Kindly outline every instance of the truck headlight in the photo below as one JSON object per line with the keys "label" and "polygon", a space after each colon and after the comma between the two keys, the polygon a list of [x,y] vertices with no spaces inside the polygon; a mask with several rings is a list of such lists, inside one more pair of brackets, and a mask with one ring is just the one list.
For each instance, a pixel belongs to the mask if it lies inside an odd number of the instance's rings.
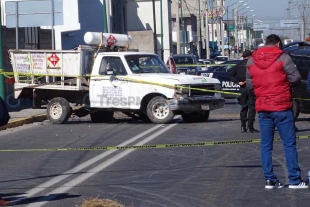
{"label": "truck headlight", "polygon": [[176,93],[181,94],[188,94],[189,92],[189,86],[187,85],[176,85],[175,89]]}
{"label": "truck headlight", "polygon": [[182,94],[182,86],[178,85],[175,87],[175,92],[178,94]]}
{"label": "truck headlight", "polygon": [[215,90],[218,91],[222,91],[222,88],[220,84],[215,84]]}

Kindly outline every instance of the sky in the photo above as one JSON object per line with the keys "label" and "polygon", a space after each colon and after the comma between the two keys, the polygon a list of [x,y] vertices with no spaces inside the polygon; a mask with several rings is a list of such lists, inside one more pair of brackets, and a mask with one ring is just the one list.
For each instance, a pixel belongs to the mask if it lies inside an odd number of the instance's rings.
{"label": "sky", "polygon": [[[280,20],[287,20],[288,16],[287,8],[289,7],[288,0],[243,0],[243,3],[238,3],[239,5],[246,3],[251,9],[242,9],[242,12],[246,12],[248,10],[253,9],[253,12],[248,12],[244,15],[248,15],[248,18],[253,18],[253,20],[260,20],[264,24],[269,24],[271,31],[263,31],[267,34],[274,33],[279,35],[290,36],[295,36],[291,38],[297,39],[300,38],[297,29],[289,29],[281,27]],[[229,18],[233,17],[232,16],[234,5],[235,2],[239,2],[239,0],[225,0],[225,10],[229,5],[228,11],[229,9]],[[298,10],[292,8],[290,13],[291,19],[298,19],[295,17],[299,15]],[[255,17],[251,17],[251,14],[255,14]],[[244,8],[240,6],[239,9]],[[289,0],[294,1],[296,0]]]}

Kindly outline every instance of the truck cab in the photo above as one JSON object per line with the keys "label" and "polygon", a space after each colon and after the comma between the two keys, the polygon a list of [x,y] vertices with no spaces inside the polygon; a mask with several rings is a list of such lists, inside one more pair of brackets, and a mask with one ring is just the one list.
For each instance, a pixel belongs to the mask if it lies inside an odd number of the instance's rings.
{"label": "truck cab", "polygon": [[176,65],[178,75],[179,74],[183,74],[192,75],[196,74],[200,69],[201,71],[201,67],[199,64],[198,60],[196,56],[192,54],[173,54],[172,57]]}

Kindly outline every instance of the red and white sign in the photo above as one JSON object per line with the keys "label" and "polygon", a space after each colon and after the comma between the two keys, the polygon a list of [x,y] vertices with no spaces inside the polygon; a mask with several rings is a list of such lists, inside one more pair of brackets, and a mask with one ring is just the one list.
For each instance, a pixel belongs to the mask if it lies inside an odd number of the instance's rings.
{"label": "red and white sign", "polygon": [[54,52],[48,59],[52,64],[54,66],[56,66],[60,59],[59,58]]}
{"label": "red and white sign", "polygon": [[107,45],[110,46],[114,45],[117,41],[115,37],[114,36],[110,34],[110,35],[107,39]]}

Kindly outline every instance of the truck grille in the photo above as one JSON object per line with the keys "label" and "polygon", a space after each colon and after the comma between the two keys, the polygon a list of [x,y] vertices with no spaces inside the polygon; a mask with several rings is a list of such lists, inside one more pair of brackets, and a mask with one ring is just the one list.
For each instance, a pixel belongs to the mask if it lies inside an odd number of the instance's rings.
{"label": "truck grille", "polygon": [[[198,84],[196,85],[192,85],[188,86],[190,87],[188,95],[191,96],[201,95],[210,96],[214,96],[215,92],[208,91],[209,90],[215,91],[213,90],[215,90],[215,86],[214,84],[210,85],[204,84]],[[206,90],[207,90],[207,91],[203,91]]]}

